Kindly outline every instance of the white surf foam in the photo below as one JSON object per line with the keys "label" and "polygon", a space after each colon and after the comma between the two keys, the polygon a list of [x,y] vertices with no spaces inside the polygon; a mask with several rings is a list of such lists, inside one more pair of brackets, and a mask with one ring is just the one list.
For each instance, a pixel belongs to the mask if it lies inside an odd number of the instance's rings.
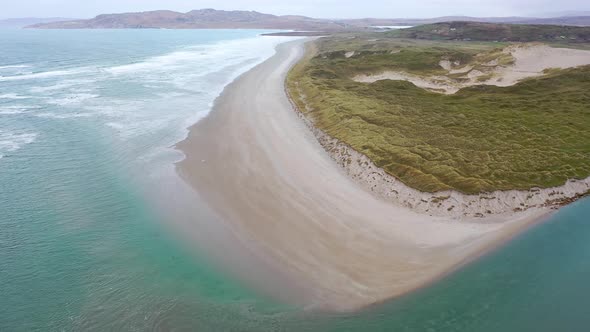
{"label": "white surf foam", "polygon": [[0,115],[10,115],[21,114],[25,112],[25,110],[21,109],[8,109],[0,108]]}
{"label": "white surf foam", "polygon": [[[184,49],[167,54],[146,59],[141,62],[107,68],[103,69],[107,72],[114,75],[125,75],[134,74],[140,72],[173,72],[176,70],[186,70],[188,66],[199,71],[193,73],[203,76],[209,73],[218,71],[220,67],[239,63],[245,60],[245,56],[249,58],[264,58],[269,56],[268,45],[277,45],[286,38],[277,37],[274,39],[262,37],[252,37],[254,38],[241,39],[229,41],[223,41],[211,44],[185,47]],[[270,52],[275,48],[272,46]],[[191,73],[184,71],[185,74]]]}
{"label": "white surf foam", "polygon": [[37,133],[27,133],[7,132],[0,129],[0,158],[4,157],[7,153],[16,151],[20,149],[25,145],[30,144],[34,142],[38,135]]}
{"label": "white surf foam", "polygon": [[22,99],[26,99],[30,98],[29,96],[25,96],[12,93],[8,93],[6,94],[0,94],[0,99],[16,99],[14,100]]}
{"label": "white surf foam", "polygon": [[172,131],[175,135],[166,135],[167,142],[160,142],[169,146],[185,138],[189,127],[207,114],[210,110],[214,100],[221,92],[226,85],[230,83],[238,76],[274,54],[276,45],[297,38],[289,37],[280,37],[270,38],[261,36],[250,38],[219,42],[210,44],[186,47],[179,51],[146,59],[141,62],[107,68],[103,70],[112,75],[112,79],[130,79],[150,89],[158,90],[141,104],[134,107],[114,107],[119,111],[114,115],[119,118],[105,124],[110,127],[124,140],[161,130]]}
{"label": "white surf foam", "polygon": [[83,73],[88,71],[88,69],[82,68],[75,68],[77,69],[51,71],[34,73],[10,76],[0,76],[0,82],[7,81],[27,80],[44,78],[48,78],[60,76],[74,75]]}
{"label": "white surf foam", "polygon": [[[215,99],[227,85],[238,76],[274,54],[276,45],[295,38],[289,37],[253,37],[203,45],[189,46],[168,54],[147,58],[139,62],[103,68],[90,66],[28,74],[0,77],[0,81],[23,80],[19,85],[23,90],[7,96],[12,98],[27,95],[43,104],[43,109],[32,113],[24,107],[3,108],[0,112],[5,115],[27,113],[32,116],[49,119],[70,119],[95,117],[96,124],[110,128],[114,136],[129,143],[129,147],[136,147],[141,154],[152,154],[156,151],[164,151],[162,159],[172,145],[185,138],[188,132],[187,128],[208,114]],[[159,152],[154,155],[156,159]]]}
{"label": "white surf foam", "polygon": [[178,51],[166,55],[158,56],[146,59],[145,61],[124,65],[106,68],[105,71],[114,75],[122,75],[144,71],[161,70],[165,68],[168,70],[176,68],[182,65],[182,62],[194,60],[194,53],[187,51]]}
{"label": "white surf foam", "polygon": [[17,105],[12,105],[8,106],[0,106],[0,115],[12,115],[25,113],[30,110],[39,108],[39,106],[35,106]]}
{"label": "white surf foam", "polygon": [[77,85],[82,85],[87,84],[92,82],[92,80],[78,79],[65,79],[57,83],[46,86],[34,86],[29,89],[30,93],[35,94],[46,94],[50,93],[59,92]]}
{"label": "white surf foam", "polygon": [[46,102],[49,104],[64,106],[79,104],[89,99],[92,99],[97,97],[100,96],[96,94],[84,93],[80,93],[78,94],[68,94],[63,96],[59,98],[51,98]]}
{"label": "white surf foam", "polygon": [[15,69],[28,68],[32,67],[29,65],[7,65],[3,66],[0,66],[0,70],[7,69]]}
{"label": "white surf foam", "polygon": [[42,112],[40,113],[36,113],[33,115],[40,118],[61,119],[82,118],[91,117],[96,115],[92,113],[82,112],[74,112],[62,113],[46,112]]}

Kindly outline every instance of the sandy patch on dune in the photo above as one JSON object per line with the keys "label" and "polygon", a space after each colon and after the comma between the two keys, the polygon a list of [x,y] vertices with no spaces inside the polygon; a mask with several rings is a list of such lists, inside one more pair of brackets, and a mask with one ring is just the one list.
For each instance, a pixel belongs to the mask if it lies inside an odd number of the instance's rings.
{"label": "sandy patch on dune", "polygon": [[509,53],[514,57],[515,61],[513,66],[498,68],[494,73],[495,77],[483,83],[486,84],[504,86],[508,86],[513,85],[522,80],[531,77],[543,75],[543,70],[554,68],[565,69],[590,64],[590,51],[564,48],[553,48],[546,45],[536,45],[528,46],[511,46],[503,51]]}
{"label": "sandy patch on dune", "polygon": [[[511,86],[524,79],[544,75],[543,70],[555,68],[564,69],[590,64],[590,51],[564,48],[554,48],[540,44],[512,45],[504,49],[503,53],[511,55],[514,59],[514,64],[507,66],[499,66],[497,62],[493,60],[484,64],[477,70],[471,65],[460,66],[444,59],[439,63],[442,68],[447,71],[446,75],[430,76],[423,76],[415,75],[401,71],[388,71],[378,74],[367,75],[361,74],[352,78],[357,82],[372,83],[381,80],[403,80],[408,81],[419,87],[435,92],[453,94],[465,87],[477,85]],[[464,76],[450,78],[446,76],[455,74],[464,74]]]}
{"label": "sandy patch on dune", "polygon": [[353,78],[355,81],[365,83],[371,83],[382,80],[401,80],[410,82],[419,87],[425,89],[436,92],[440,92],[450,94],[457,92],[460,88],[460,84],[455,84],[452,80],[444,76],[431,76],[426,78],[421,76],[411,74],[403,72],[392,71],[388,71],[380,74],[370,75],[359,75]]}

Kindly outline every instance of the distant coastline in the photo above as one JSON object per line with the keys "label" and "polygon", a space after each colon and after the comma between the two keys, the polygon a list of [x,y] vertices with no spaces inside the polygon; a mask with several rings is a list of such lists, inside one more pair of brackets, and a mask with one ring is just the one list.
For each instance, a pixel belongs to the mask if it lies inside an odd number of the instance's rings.
{"label": "distant coastline", "polygon": [[44,24],[48,23],[57,22],[69,21],[74,20],[73,18],[55,17],[40,18],[34,17],[26,17],[22,18],[16,18],[0,19],[0,28],[21,28],[32,25],[40,24]]}
{"label": "distant coastline", "polygon": [[590,26],[590,16],[570,16],[547,18],[521,17],[484,17],[450,16],[431,18],[393,18],[325,19],[294,15],[275,15],[251,11],[230,11],[218,10],[207,8],[183,13],[165,10],[130,13],[103,14],[91,19],[42,22],[37,24],[31,23],[26,28],[41,29],[144,29],[148,28],[181,29],[272,29],[332,32],[365,31],[381,27],[400,26],[412,26],[442,22],[455,21],[484,22],[522,24],[550,24],[559,25]]}

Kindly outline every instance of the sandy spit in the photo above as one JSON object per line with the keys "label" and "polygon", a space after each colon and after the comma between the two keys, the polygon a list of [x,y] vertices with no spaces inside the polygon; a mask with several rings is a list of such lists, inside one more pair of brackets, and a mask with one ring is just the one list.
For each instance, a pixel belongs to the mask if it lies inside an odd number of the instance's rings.
{"label": "sandy spit", "polygon": [[217,101],[210,115],[192,127],[187,138],[177,146],[187,157],[177,165],[179,173],[243,240],[251,245],[258,255],[272,261],[277,268],[305,284],[307,307],[340,312],[353,310],[403,294],[435,280],[458,266],[505,241],[550,212],[548,208],[534,208],[496,223],[482,223],[453,220],[447,217],[434,217],[380,200],[354,181],[332,160],[293,109],[284,91],[284,79],[289,68],[304,54],[304,41],[299,40],[280,45],[273,57],[240,77],[226,88]]}

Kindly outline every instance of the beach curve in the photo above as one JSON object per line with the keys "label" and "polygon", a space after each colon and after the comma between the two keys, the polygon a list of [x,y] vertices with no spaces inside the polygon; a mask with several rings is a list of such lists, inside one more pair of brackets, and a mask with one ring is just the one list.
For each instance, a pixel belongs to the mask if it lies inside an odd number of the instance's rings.
{"label": "beach curve", "polygon": [[513,236],[548,213],[550,209],[534,208],[516,216],[498,216],[496,222],[458,221],[443,217],[433,217],[382,201],[354,182],[328,155],[293,109],[283,88],[287,71],[303,56],[305,39],[280,45],[273,57],[241,76],[226,88],[207,117],[191,127],[187,138],[176,146],[187,156],[177,167],[179,173],[221,217],[263,256],[306,285],[309,291],[308,305],[326,310],[348,311],[404,294],[430,282]]}

